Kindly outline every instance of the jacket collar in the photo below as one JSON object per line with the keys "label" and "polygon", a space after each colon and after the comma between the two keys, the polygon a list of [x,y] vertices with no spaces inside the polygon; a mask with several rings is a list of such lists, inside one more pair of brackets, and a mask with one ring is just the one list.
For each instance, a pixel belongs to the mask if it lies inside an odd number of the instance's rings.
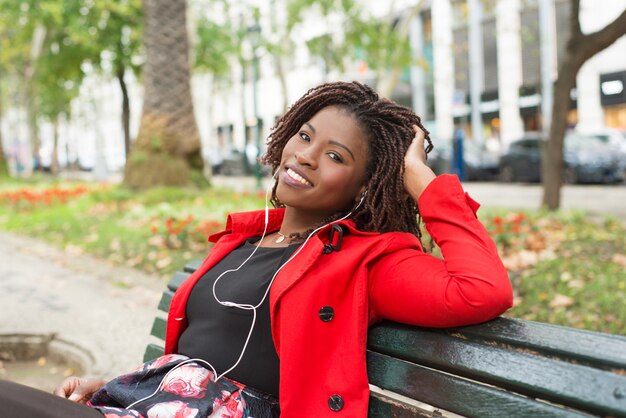
{"label": "jacket collar", "polygon": [[[224,230],[209,236],[209,242],[215,242],[222,236],[229,234],[252,236],[262,234],[265,226],[265,210],[257,210],[253,211],[234,213],[228,215],[226,226]],[[285,209],[283,208],[268,209],[268,222],[267,233],[273,232],[279,229],[282,223]],[[349,233],[357,235],[375,235],[379,233],[375,232],[366,232],[358,230],[355,223],[351,218],[337,222],[332,223],[347,227]],[[322,233],[331,228],[330,223],[318,232]]]}

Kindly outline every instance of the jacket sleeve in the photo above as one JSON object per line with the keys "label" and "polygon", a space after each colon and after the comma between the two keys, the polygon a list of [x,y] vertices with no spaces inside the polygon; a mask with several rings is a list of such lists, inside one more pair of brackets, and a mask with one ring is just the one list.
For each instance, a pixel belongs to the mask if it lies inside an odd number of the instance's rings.
{"label": "jacket sleeve", "polygon": [[486,321],[499,315],[512,306],[512,289],[508,275],[498,255],[496,247],[483,226],[478,220],[475,213],[479,205],[464,192],[456,176],[442,175],[433,180],[420,197],[418,204],[427,230],[442,250],[443,260],[423,252],[419,249],[402,247],[391,249],[372,264],[370,271],[370,314],[373,319],[387,319],[419,326],[444,327],[467,325]]}

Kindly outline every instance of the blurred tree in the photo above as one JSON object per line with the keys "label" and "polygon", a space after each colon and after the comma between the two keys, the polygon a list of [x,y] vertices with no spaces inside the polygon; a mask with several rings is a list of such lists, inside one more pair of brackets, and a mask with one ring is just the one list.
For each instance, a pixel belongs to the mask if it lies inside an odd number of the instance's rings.
{"label": "blurred tree", "polygon": [[158,185],[185,185],[189,180],[190,169],[201,171],[203,166],[199,133],[196,123],[190,89],[190,70],[189,45],[186,21],[186,0],[144,0],[145,25],[143,39],[146,55],[146,60],[143,71],[143,78],[145,90],[143,109],[138,138],[126,164],[124,175],[124,183],[131,187],[148,187]]}
{"label": "blurred tree", "polygon": [[[4,140],[2,130],[0,129],[0,178],[4,177],[8,175],[8,165],[5,152],[4,151],[4,146],[3,144]],[[1,129],[3,119],[3,93],[4,91],[2,82],[4,77],[3,76],[4,74],[0,66],[0,126]]]}
{"label": "blurred tree", "polygon": [[122,94],[122,111],[121,122],[124,134],[125,154],[127,160],[130,153],[131,144],[130,131],[130,101],[126,79],[126,74],[130,71],[139,76],[143,59],[141,54],[143,29],[143,11],[141,0],[122,0],[113,2],[109,0],[96,0],[91,3],[89,11],[90,26],[97,30],[97,36],[92,45],[94,55],[92,59],[94,63],[98,63],[100,68],[105,74],[109,74],[117,80]]}
{"label": "blurred tree", "polygon": [[[2,1],[0,5],[0,66],[4,78],[10,78],[14,83],[10,94],[14,99],[13,107],[25,109],[28,133],[36,166],[38,162],[40,144],[39,132],[36,117],[37,119],[36,86],[32,81],[36,73],[36,62],[41,53],[46,33],[44,22],[51,20],[46,6],[31,13],[32,1],[16,2]],[[33,166],[27,165],[26,169],[30,171]]]}
{"label": "blurred tree", "polygon": [[[244,29],[228,20],[218,23],[208,18],[206,9],[201,15],[195,21],[197,37],[194,52],[194,69],[210,73],[217,79],[221,79],[230,75],[231,68],[230,59],[237,59],[241,53],[240,48],[242,40],[244,36]],[[225,1],[212,1],[213,6],[221,6],[220,15],[229,16],[229,4]]]}
{"label": "blurred tree", "polygon": [[16,80],[14,97],[19,101],[12,106],[25,108],[27,116],[29,135],[36,167],[40,166],[39,157],[40,144],[39,129],[39,119],[42,117],[50,120],[55,128],[53,155],[52,162],[54,171],[58,170],[58,161],[56,157],[56,145],[59,139],[56,133],[59,117],[63,114],[69,114],[71,100],[78,95],[80,85],[85,75],[80,65],[92,56],[93,33],[86,31],[85,7],[78,2],[65,2],[61,0],[30,0],[18,2],[0,2],[0,32],[2,40],[2,46],[0,54],[0,67],[4,73]]}
{"label": "blurred tree", "polygon": [[[116,2],[105,0],[94,0],[87,2],[65,2],[61,0],[27,0],[19,2],[0,2],[0,33],[3,41],[0,56],[0,67],[4,65],[5,70],[20,81],[17,89],[21,104],[26,110],[34,157],[38,157],[39,140],[38,116],[44,116],[51,121],[56,131],[59,116],[69,113],[69,105],[72,99],[77,96],[85,71],[89,72],[95,66],[117,78],[121,87],[123,99],[122,122],[125,135],[126,151],[130,147],[129,126],[129,101],[124,76],[128,68],[138,71],[140,62],[136,62],[141,43],[142,12],[141,0],[123,0]],[[56,161],[53,153],[53,166]]]}
{"label": "blurred tree", "polygon": [[362,3],[357,0],[287,0],[288,20],[287,26],[290,30],[300,24],[304,24],[303,19],[305,12],[315,9],[324,17],[334,16],[335,20],[343,30],[343,36],[338,36],[328,33],[310,39],[307,45],[312,55],[320,57],[323,61],[327,71],[334,69],[344,71],[346,62],[361,61],[373,74],[377,91],[384,97],[390,97],[399,81],[401,72],[412,63],[408,34],[411,20],[418,14],[423,4],[419,2],[407,9],[400,10],[395,1],[388,2],[388,11],[383,19],[368,13]]}
{"label": "blurred tree", "polygon": [[58,173],[59,169],[58,152],[60,118],[70,118],[72,100],[79,95],[80,87],[85,76],[82,65],[87,61],[97,61],[98,57],[94,50],[96,35],[93,25],[89,25],[89,10],[78,2],[64,2],[56,0],[56,2],[51,1],[47,4],[48,18],[45,22],[46,34],[44,41],[44,53],[40,54],[36,62],[37,70],[31,82],[37,86],[37,102],[38,118],[47,119],[53,126],[53,143],[50,168],[53,173]]}
{"label": "blurred tree", "polygon": [[543,193],[542,206],[552,210],[558,209],[560,205],[560,193],[562,184],[563,164],[563,146],[570,100],[570,91],[574,87],[578,71],[586,61],[615,42],[619,38],[626,34],[626,9],[618,17],[599,31],[588,34],[582,33],[579,17],[580,7],[580,0],[571,0],[570,33],[564,57],[559,66],[554,89],[554,96],[548,141],[544,151],[545,155],[542,159],[542,179]]}

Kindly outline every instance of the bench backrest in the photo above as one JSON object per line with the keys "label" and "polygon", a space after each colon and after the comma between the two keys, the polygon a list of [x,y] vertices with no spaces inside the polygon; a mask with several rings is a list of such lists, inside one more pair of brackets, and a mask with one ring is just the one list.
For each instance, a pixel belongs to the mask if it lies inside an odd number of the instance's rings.
{"label": "bench backrest", "polygon": [[[367,364],[371,390],[369,417],[404,417],[454,415],[485,417],[564,417],[601,416],[626,417],[626,337],[580,330],[534,322],[507,318],[499,318],[483,324],[452,329],[428,329],[385,322],[370,328],[368,340]],[[159,303],[159,309],[166,313],[176,288],[199,266],[199,262],[192,262],[173,276]],[[164,341],[166,325],[165,316],[156,316],[151,334]],[[147,346],[144,361],[163,355],[162,341]]]}

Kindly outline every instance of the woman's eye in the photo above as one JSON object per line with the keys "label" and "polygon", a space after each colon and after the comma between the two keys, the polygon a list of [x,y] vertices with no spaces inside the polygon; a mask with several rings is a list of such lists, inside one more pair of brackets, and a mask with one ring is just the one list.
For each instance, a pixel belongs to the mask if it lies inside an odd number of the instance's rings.
{"label": "woman's eye", "polygon": [[304,132],[300,132],[299,134],[301,138],[302,139],[307,142],[311,141],[310,140],[310,137]]}
{"label": "woman's eye", "polygon": [[329,152],[328,154],[330,158],[336,161],[337,162],[343,162],[343,158],[338,154],[334,152]]}

